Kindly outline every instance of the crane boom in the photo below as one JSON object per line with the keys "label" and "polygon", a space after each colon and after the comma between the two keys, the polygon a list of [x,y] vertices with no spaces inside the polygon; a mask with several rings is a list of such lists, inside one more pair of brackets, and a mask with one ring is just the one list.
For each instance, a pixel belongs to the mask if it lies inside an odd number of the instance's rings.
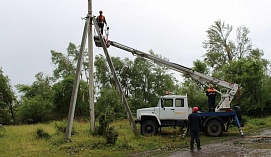
{"label": "crane boom", "polygon": [[216,108],[216,112],[226,111],[224,110],[230,109],[230,104],[236,93],[238,89],[238,84],[232,83],[215,78],[198,72],[193,70],[193,69],[165,60],[155,56],[138,50],[124,45],[114,41],[108,41],[107,43],[110,45],[115,47],[129,52],[135,55],[152,60],[153,61],[158,64],[161,64],[167,66],[171,69],[189,76],[195,80],[200,82],[201,84],[205,84],[212,83],[217,84],[228,89],[226,93],[221,93],[220,91],[221,96],[221,100],[217,106]]}

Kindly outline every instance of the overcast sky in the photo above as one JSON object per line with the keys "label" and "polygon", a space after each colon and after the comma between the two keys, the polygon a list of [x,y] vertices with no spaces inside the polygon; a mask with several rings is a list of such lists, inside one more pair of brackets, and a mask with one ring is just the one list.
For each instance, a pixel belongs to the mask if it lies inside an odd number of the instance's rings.
{"label": "overcast sky", "polygon": [[[246,26],[250,31],[249,37],[254,48],[258,48],[264,51],[266,59],[271,60],[271,46],[270,42],[271,32],[271,21],[270,17],[271,13],[271,1],[269,0],[202,0],[103,0],[92,0],[93,10],[93,15],[98,15],[98,11],[102,9],[110,28],[110,39],[139,50],[147,52],[151,49],[156,53],[168,58],[169,60],[188,67],[192,67],[195,60],[198,59],[202,60],[202,55],[206,52],[202,46],[202,42],[207,39],[207,30],[215,21],[220,20],[235,27],[231,35],[233,41],[236,34],[236,28],[240,26]],[[0,5],[0,66],[3,70],[5,75],[9,77],[12,85],[21,84],[26,84],[31,85],[35,79],[34,75],[41,71],[51,76],[53,67],[51,61],[51,55],[50,50],[66,53],[69,42],[80,45],[84,26],[84,21],[80,18],[86,16],[88,7],[88,0],[1,0]],[[124,51],[109,47],[109,53],[115,57],[130,57],[133,56]],[[102,49],[94,48],[94,55],[103,53]]]}

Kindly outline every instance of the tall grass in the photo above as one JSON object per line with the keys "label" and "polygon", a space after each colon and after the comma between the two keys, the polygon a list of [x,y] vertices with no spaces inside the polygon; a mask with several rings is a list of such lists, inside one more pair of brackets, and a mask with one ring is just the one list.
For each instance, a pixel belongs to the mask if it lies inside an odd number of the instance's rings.
{"label": "tall grass", "polygon": [[[127,119],[122,121],[113,122],[111,126],[115,128],[119,135],[116,144],[114,145],[107,144],[105,138],[98,136],[92,136],[88,122],[79,122],[75,121],[73,124],[74,131],[77,132],[71,136],[72,142],[68,143],[64,142],[64,134],[61,130],[62,128],[60,124],[64,125],[66,121],[58,122],[53,122],[46,124],[12,126],[4,126],[4,130],[5,130],[0,138],[0,157],[14,157],[18,156],[23,157],[49,157],[75,156],[78,157],[92,156],[99,157],[114,156],[119,157],[130,156],[133,154],[137,154],[137,156],[150,156],[151,153],[155,156],[162,156],[168,153],[182,149],[189,149],[189,136],[183,139],[179,137],[183,134],[176,128],[175,130],[173,127],[163,128],[159,135],[146,137],[141,135],[135,136]],[[271,117],[269,117],[258,119],[245,117],[246,121],[245,127],[242,128],[245,134],[251,133],[263,128],[271,128]],[[237,127],[230,127],[228,132],[223,133],[222,137],[214,137],[216,138],[207,137],[203,134],[201,134],[201,139],[202,145],[219,140],[227,140],[239,135]],[[48,138],[37,138],[37,134],[38,130],[41,135],[48,134]],[[139,131],[139,125],[137,125]]]}

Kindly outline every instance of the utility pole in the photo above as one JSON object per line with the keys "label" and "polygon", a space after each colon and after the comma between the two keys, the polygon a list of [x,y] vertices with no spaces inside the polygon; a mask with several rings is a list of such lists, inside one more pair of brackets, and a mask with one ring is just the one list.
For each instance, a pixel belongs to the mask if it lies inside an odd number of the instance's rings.
{"label": "utility pole", "polygon": [[70,140],[72,130],[72,126],[74,118],[74,114],[76,103],[78,91],[79,84],[80,78],[81,69],[83,60],[83,54],[85,49],[85,45],[87,36],[87,32],[89,25],[91,17],[88,16],[84,19],[86,19],[83,33],[80,50],[77,66],[77,68],[75,78],[73,85],[72,97],[71,98],[68,117],[68,122],[66,128],[65,137],[65,141],[69,142]]}
{"label": "utility pole", "polygon": [[[90,118],[90,130],[93,131],[95,130],[95,121],[94,104],[94,79],[93,74],[94,70],[93,63],[93,43],[92,38],[93,34],[92,30],[92,20],[90,20],[88,32],[88,44],[89,62],[89,100]],[[88,0],[88,13],[89,17],[92,17],[92,0]]]}
{"label": "utility pole", "polygon": [[70,140],[72,130],[72,126],[74,118],[74,115],[77,97],[79,84],[80,80],[81,66],[82,68],[84,50],[85,50],[86,41],[87,35],[88,37],[88,42],[89,62],[89,99],[90,107],[89,105],[90,111],[90,120],[91,130],[94,131],[95,127],[94,104],[94,96],[93,92],[94,87],[93,74],[93,52],[92,31],[92,26],[91,21],[93,20],[89,20],[92,18],[92,0],[88,0],[88,14],[86,18],[82,39],[81,43],[80,52],[77,65],[76,74],[73,86],[72,96],[71,98],[69,111],[68,118],[68,122],[66,127],[65,138],[65,139],[68,143]]}

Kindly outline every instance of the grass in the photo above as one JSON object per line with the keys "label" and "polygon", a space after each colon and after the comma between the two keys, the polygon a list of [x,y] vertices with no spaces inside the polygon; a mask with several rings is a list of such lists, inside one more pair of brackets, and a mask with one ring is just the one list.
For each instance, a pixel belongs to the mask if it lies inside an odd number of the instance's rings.
{"label": "grass", "polygon": [[[116,157],[137,156],[161,156],[183,149],[188,149],[189,145],[189,136],[183,139],[179,137],[183,134],[179,130],[170,127],[166,128],[162,128],[162,131],[159,135],[146,137],[141,135],[137,136],[134,135],[127,119],[122,121],[117,121],[112,124],[120,135],[115,145],[107,145],[105,138],[97,136],[92,136],[89,130],[89,122],[80,122],[76,121],[73,123],[74,133],[71,138],[72,142],[68,143],[64,141],[64,133],[58,129],[60,124],[63,124],[67,121],[59,122],[53,122],[46,124],[12,126],[6,126],[0,130],[0,147],[1,157],[14,157],[18,156],[23,157],[53,157],[70,156],[83,157],[88,156],[103,157],[112,156]],[[261,119],[245,117],[246,121],[245,127],[242,128],[245,134],[255,133],[261,129],[271,127],[271,117],[261,118]],[[207,137],[203,134],[201,134],[201,141],[202,145],[214,142],[227,140],[239,136],[238,128],[233,126],[229,128],[229,132],[223,133],[222,137]],[[41,136],[37,136],[37,132],[39,132]],[[139,131],[139,125],[137,125],[138,129]],[[46,134],[45,138],[42,137]]]}

